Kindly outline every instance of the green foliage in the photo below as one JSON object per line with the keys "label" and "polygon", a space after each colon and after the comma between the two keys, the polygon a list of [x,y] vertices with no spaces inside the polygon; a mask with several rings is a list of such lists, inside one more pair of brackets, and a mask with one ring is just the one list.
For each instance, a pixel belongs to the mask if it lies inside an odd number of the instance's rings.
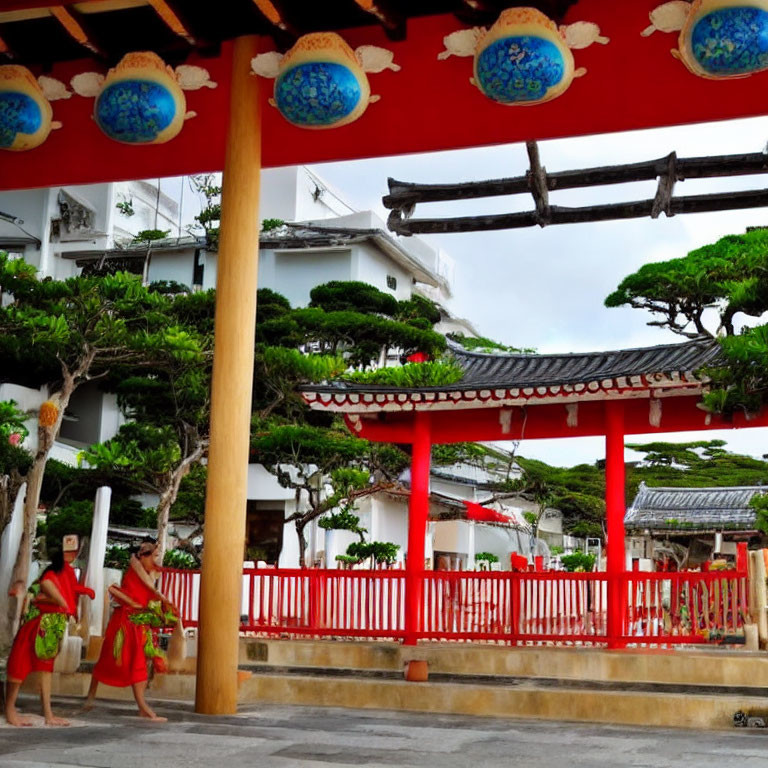
{"label": "green foliage", "polygon": [[[669,443],[660,441],[642,444],[627,443],[626,447],[646,454],[644,460],[649,466],[667,466],[678,465],[687,467],[700,466],[709,459],[727,454],[723,447],[727,443],[723,440],[703,440],[678,443]],[[702,455],[697,454],[696,450],[702,450]]]}
{"label": "green foliage", "polygon": [[463,369],[455,362],[449,359],[418,363],[408,363],[399,367],[381,368],[364,371],[356,371],[345,373],[342,378],[356,383],[390,387],[413,388],[448,386],[459,381],[463,375]]}
{"label": "green foliage", "polygon": [[170,518],[174,520],[181,520],[202,524],[204,519],[207,475],[207,467],[199,464],[192,468],[187,476],[182,479],[176,499],[171,509]]}
{"label": "green foliage", "polygon": [[217,182],[215,174],[202,174],[189,177],[190,188],[199,195],[201,202],[201,211],[195,218],[197,224],[189,229],[193,231],[202,229],[206,237],[208,246],[213,249],[217,248],[219,235],[219,224],[221,216],[221,196],[222,188]]}
{"label": "green foliage", "polygon": [[435,303],[417,294],[413,294],[410,299],[399,301],[396,313],[396,318],[405,322],[421,321],[422,320],[426,321],[430,327],[440,322],[441,318],[440,311]]}
{"label": "green foliage", "polygon": [[105,554],[104,565],[105,568],[111,568],[126,571],[130,564],[130,553],[127,547],[123,547],[118,545],[113,545],[108,547]]}
{"label": "green foliage", "polygon": [[605,304],[609,307],[627,305],[648,310],[660,318],[648,324],[664,326],[678,333],[708,333],[702,321],[705,308],[712,307],[717,310],[722,328],[731,336],[734,332],[733,319],[738,312],[758,318],[768,307],[768,230],[757,229],[742,235],[729,235],[710,245],[691,251],[686,257],[643,265],[639,270],[623,280],[616,291],[607,297]]}
{"label": "green foliage", "polygon": [[376,564],[385,563],[390,564],[396,561],[398,551],[400,546],[389,542],[353,542],[348,547],[346,553],[347,557],[354,558],[354,562],[362,562],[370,558],[372,558]]}
{"label": "green foliage", "polygon": [[451,340],[459,344],[465,349],[469,351],[484,352],[488,353],[501,352],[531,354],[536,354],[536,348],[519,348],[502,344],[485,337],[470,337],[460,333],[454,332],[447,335]]}
{"label": "green foliage", "polygon": [[121,426],[115,437],[103,443],[93,445],[83,453],[83,458],[90,466],[103,471],[107,469],[127,472],[134,480],[151,482],[156,476],[168,473],[180,459],[181,451],[175,433],[169,426],[157,427],[149,423],[130,422]]}
{"label": "green foliage", "polygon": [[257,322],[261,323],[281,317],[291,311],[291,305],[287,298],[280,294],[268,288],[260,288],[257,292]]}
{"label": "green foliage", "polygon": [[161,280],[159,281],[155,281],[149,284],[148,289],[151,292],[167,295],[187,294],[191,292],[189,287],[176,281]]}
{"label": "green foliage", "polygon": [[759,531],[768,534],[768,493],[764,492],[753,496],[750,501],[750,505],[756,512],[756,526]]}
{"label": "green foliage", "polygon": [[482,562],[487,562],[490,566],[490,564],[499,562],[498,556],[492,553],[486,552],[480,552],[475,554],[475,561],[479,563]]}
{"label": "green foliage", "polygon": [[321,308],[327,312],[348,311],[364,314],[377,314],[393,317],[398,314],[398,301],[390,294],[386,293],[367,283],[356,281],[332,281],[318,286],[310,291],[310,307]]}
{"label": "green foliage", "polygon": [[325,530],[347,530],[357,534],[365,533],[366,529],[360,527],[360,518],[352,513],[349,509],[344,508],[339,511],[318,520],[318,526]]}
{"label": "green foliage", "polygon": [[129,217],[133,216],[135,213],[133,206],[133,199],[117,202],[115,208],[124,216]]}
{"label": "green foliage", "polygon": [[149,242],[166,238],[170,235],[170,230],[149,229],[138,232],[131,241],[134,243]]}
{"label": "green foliage", "polygon": [[530,511],[523,511],[523,518],[529,525],[534,526],[538,525],[539,516],[537,513]]}
{"label": "green foliage", "polygon": [[82,500],[72,502],[47,515],[46,520],[38,526],[38,533],[45,536],[47,549],[59,547],[64,536],[70,534],[76,534],[81,537],[90,535],[93,521],[93,501]]}
{"label": "green foliage", "polygon": [[561,555],[564,553],[564,549],[562,546],[556,545],[551,545],[550,547],[550,551],[551,555],[555,556],[557,555]]}
{"label": "green foliage", "polygon": [[461,463],[465,463],[477,466],[491,467],[508,471],[511,469],[512,459],[509,454],[485,444],[466,442],[447,444],[436,444],[432,446],[432,465],[437,466],[451,466]]}
{"label": "green foliage", "polygon": [[22,447],[22,442],[28,435],[28,431],[24,423],[26,416],[23,412],[19,410],[15,401],[0,401],[0,476],[9,474],[15,471],[21,475],[25,474],[31,465],[32,458],[28,451]]}
{"label": "green foliage", "polygon": [[275,218],[267,218],[262,221],[261,232],[269,232],[275,229],[277,229],[284,225],[285,222],[281,219]]}
{"label": "green foliage", "polygon": [[178,549],[172,549],[165,552],[163,560],[163,566],[169,568],[189,570],[194,570],[200,567],[200,561],[193,555],[186,551]]}
{"label": "green foliage", "polygon": [[594,568],[596,556],[591,553],[575,552],[571,554],[561,556],[560,560],[566,571],[573,572],[592,572]]}

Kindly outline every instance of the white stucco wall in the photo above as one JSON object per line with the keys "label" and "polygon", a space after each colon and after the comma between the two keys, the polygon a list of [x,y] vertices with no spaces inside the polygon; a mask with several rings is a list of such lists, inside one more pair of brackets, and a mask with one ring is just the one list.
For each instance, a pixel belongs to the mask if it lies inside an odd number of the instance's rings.
{"label": "white stucco wall", "polygon": [[[411,275],[371,243],[361,243],[353,246],[352,257],[351,279],[368,283],[382,291],[393,295],[399,300],[409,299],[413,290],[413,281]],[[396,289],[391,289],[387,284],[387,276],[393,276],[396,281]]]}

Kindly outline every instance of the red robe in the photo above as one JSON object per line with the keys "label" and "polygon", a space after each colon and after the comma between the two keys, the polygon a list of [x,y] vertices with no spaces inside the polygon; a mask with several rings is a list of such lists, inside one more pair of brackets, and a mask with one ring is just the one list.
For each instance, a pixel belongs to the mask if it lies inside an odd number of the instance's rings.
{"label": "red robe", "polygon": [[[148,680],[147,661],[145,646],[151,627],[132,623],[129,618],[133,610],[121,604],[112,613],[106,631],[99,659],[93,669],[93,679],[114,687],[124,687]],[[130,567],[123,576],[120,590],[145,609],[151,600],[157,600],[157,596],[139,577]],[[115,642],[119,629],[123,632],[122,648],[115,648]]]}
{"label": "red robe", "polygon": [[[75,609],[72,603],[66,610],[40,596],[35,601],[35,605],[40,611],[40,615],[23,623],[16,635],[7,664],[7,677],[9,681],[23,682],[31,672],[52,672],[55,659],[39,659],[35,651],[35,640],[39,631],[42,618],[45,614],[55,613],[72,614]],[[41,578],[41,582],[50,581],[58,588],[64,598],[69,603],[68,591],[61,573],[57,574],[50,570]]]}
{"label": "red robe", "polygon": [[78,602],[80,595],[87,595],[90,599],[94,599],[95,593],[89,588],[79,583],[75,571],[70,564],[65,562],[62,570],[58,575],[61,586],[62,594],[67,602],[72,607],[70,612],[73,616],[77,615]]}

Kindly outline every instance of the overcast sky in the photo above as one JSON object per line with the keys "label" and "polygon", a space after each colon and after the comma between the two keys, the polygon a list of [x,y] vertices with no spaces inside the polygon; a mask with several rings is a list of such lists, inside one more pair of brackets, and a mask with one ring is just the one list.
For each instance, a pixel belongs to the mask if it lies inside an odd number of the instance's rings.
{"label": "overcast sky", "polygon": [[[541,353],[599,350],[649,345],[682,340],[670,332],[645,325],[651,317],[640,310],[626,308],[606,309],[602,302],[624,277],[648,262],[675,258],[727,234],[744,232],[747,226],[768,224],[766,208],[742,211],[572,225],[492,232],[426,236],[430,243],[445,250],[457,262],[453,309],[472,321],[482,334],[511,345],[535,347]],[[625,163],[662,157],[674,149],[679,157],[763,151],[768,140],[768,117],[746,120],[540,142],[541,160],[549,172],[601,165]],[[318,165],[312,169],[330,183],[356,208],[376,210],[385,220],[387,212],[380,203],[387,191],[387,177],[416,182],[455,182],[523,175],[529,164],[523,143],[493,147]],[[563,466],[603,457],[603,440],[585,438],[554,441],[526,441],[518,451]],[[642,199],[655,195],[655,181],[594,189],[550,193],[551,204],[574,205]],[[449,216],[527,210],[532,206],[529,195],[419,206],[415,216]],[[722,437],[732,450],[759,456],[768,452],[768,433],[764,428],[733,431],[670,435],[670,441]],[[677,195],[765,187],[765,176],[679,182],[675,191]],[[639,458],[628,450],[627,460]]]}

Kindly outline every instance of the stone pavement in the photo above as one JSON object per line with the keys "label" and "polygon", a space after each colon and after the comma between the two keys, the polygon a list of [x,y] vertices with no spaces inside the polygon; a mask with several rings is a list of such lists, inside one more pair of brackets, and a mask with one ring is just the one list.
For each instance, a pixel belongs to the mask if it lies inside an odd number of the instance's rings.
{"label": "stone pavement", "polygon": [[[691,765],[715,765],[719,768],[764,768],[768,759],[768,730],[687,731],[437,715],[270,705],[249,707],[236,716],[212,718],[193,714],[189,705],[157,705],[157,712],[169,717],[169,724],[154,724],[135,717],[131,705],[102,701],[86,716],[78,711],[78,699],[57,699],[55,712],[73,719],[73,727],[14,729],[0,725],[0,768],[31,768],[81,766],[105,768],[218,768],[261,767],[332,768],[339,766],[446,768],[480,768],[484,766],[543,768],[562,766],[573,768],[667,768]],[[29,713],[36,705],[36,699],[25,696],[21,708]]]}

